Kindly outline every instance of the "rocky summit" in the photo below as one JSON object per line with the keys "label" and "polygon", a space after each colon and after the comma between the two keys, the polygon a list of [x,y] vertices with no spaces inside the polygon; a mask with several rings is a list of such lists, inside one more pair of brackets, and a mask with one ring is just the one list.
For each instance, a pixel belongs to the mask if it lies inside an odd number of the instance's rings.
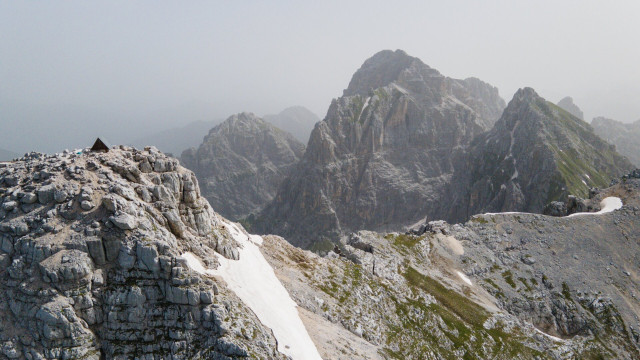
{"label": "rocky summit", "polygon": [[234,359],[241,358],[284,359],[271,332],[241,300],[220,281],[191,270],[180,255],[187,251],[203,258],[206,266],[215,267],[219,259],[239,257],[237,241],[229,234],[230,228],[201,195],[195,175],[152,147],[141,150],[122,147],[105,153],[67,153],[51,155],[31,153],[15,162],[0,164],[0,359],[194,359]]}
{"label": "rocky summit", "polygon": [[283,235],[294,244],[306,247],[318,246],[326,239],[334,239],[345,232],[363,229],[390,229],[416,221],[423,217],[442,194],[452,175],[454,154],[470,144],[472,138],[490,128],[499,117],[505,105],[495,88],[475,78],[459,80],[446,77],[416,58],[399,50],[380,52],[368,59],[354,75],[342,97],[333,101],[324,120],[316,125],[310,137],[304,157],[281,186],[273,201],[268,205],[254,224],[256,231]]}
{"label": "rocky summit", "polygon": [[303,143],[307,142],[312,131],[316,123],[321,120],[316,115],[306,108],[301,106],[294,106],[285,109],[279,113],[274,115],[265,115],[263,119],[281,129],[285,130],[293,135],[298,140]]}
{"label": "rocky summit", "polygon": [[559,101],[557,105],[579,119],[584,120],[584,115],[582,111],[574,102],[572,97],[567,96]]}
{"label": "rocky summit", "polygon": [[624,123],[614,120],[602,117],[597,117],[592,120],[591,124],[598,135],[610,143],[615,145],[617,150],[624,155],[636,166],[640,166],[640,119],[632,123]]}
{"label": "rocky summit", "polygon": [[198,149],[192,148],[183,152],[181,158],[183,164],[194,171],[200,181],[203,195],[216,210],[229,219],[238,220],[261,210],[265,204],[272,200],[282,179],[288,175],[292,167],[299,161],[305,150],[305,146],[288,133],[267,122],[251,113],[241,113],[230,117],[221,124],[211,129]]}
{"label": "rocky summit", "polygon": [[549,202],[565,198],[570,194],[585,197],[589,194],[589,188],[607,187],[611,180],[629,171],[633,166],[628,160],[615,151],[615,147],[607,143],[596,135],[590,125],[542,98],[532,88],[524,88],[517,92],[492,130],[477,137],[464,155],[457,161],[455,173],[446,197],[448,201],[438,204],[440,216],[452,222],[462,222],[468,220],[472,215],[485,212],[522,211],[540,213]]}

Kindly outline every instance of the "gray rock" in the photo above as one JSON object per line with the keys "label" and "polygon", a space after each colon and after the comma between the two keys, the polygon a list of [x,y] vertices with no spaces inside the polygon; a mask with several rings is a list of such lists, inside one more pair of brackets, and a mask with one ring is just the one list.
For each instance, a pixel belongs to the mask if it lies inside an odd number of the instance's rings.
{"label": "gray rock", "polygon": [[32,204],[38,201],[38,198],[36,194],[32,193],[27,193],[22,197],[21,202],[25,204]]}
{"label": "gray rock", "polygon": [[130,230],[134,229],[138,226],[138,222],[135,217],[125,213],[121,213],[116,215],[109,218],[112,223],[119,228],[123,230]]}
{"label": "gray rock", "polygon": [[2,209],[7,212],[9,212],[15,209],[17,206],[18,205],[16,201],[9,201],[2,204]]}
{"label": "gray rock", "polygon": [[81,202],[81,208],[86,211],[93,209],[96,206],[90,201],[88,201],[86,200]]}
{"label": "gray rock", "polygon": [[52,183],[48,185],[43,186],[37,190],[37,194],[39,203],[44,205],[50,203],[54,201],[54,193],[56,190],[55,186]]}
{"label": "gray rock", "polygon": [[68,196],[68,194],[65,190],[61,189],[56,189],[53,196],[56,203],[62,203],[66,201]]}

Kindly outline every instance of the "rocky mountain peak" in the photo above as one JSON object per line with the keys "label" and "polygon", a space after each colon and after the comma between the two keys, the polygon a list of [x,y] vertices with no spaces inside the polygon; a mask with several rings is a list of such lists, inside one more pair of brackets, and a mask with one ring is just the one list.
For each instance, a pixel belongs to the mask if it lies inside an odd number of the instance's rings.
{"label": "rocky mountain peak", "polygon": [[300,160],[306,147],[291,135],[249,112],[244,112],[231,116],[222,123],[211,129],[198,148],[192,148],[183,152],[181,158],[183,164],[194,171],[201,181],[203,195],[222,215],[233,220],[238,220],[260,210],[266,203],[272,199],[280,182],[288,173],[291,167]]}
{"label": "rocky mountain peak", "polygon": [[491,131],[478,136],[456,165],[456,170],[447,197],[455,200],[443,203],[441,212],[447,220],[454,222],[466,221],[471,215],[484,212],[521,211],[540,213],[547,203],[563,198],[570,194],[587,197],[590,187],[605,187],[612,178],[629,171],[633,166],[610,145],[596,135],[590,125],[543,98],[529,87],[518,90]]}
{"label": "rocky mountain peak", "polygon": [[557,105],[570,113],[576,117],[582,120],[584,120],[584,115],[582,111],[574,102],[573,98],[569,96],[568,96],[558,101]]}
{"label": "rocky mountain peak", "polygon": [[260,231],[287,235],[292,242],[304,238],[302,246],[310,246],[318,238],[333,236],[342,232],[363,229],[387,229],[404,225],[424,216],[431,201],[437,201],[453,170],[452,161],[456,153],[468,146],[473,137],[490,128],[499,117],[505,105],[495,88],[477,79],[459,80],[445,77],[419,60],[399,50],[381,52],[368,59],[354,75],[343,96],[333,101],[324,120],[317,124],[311,134],[304,158],[283,183],[273,202],[266,206],[257,223]]}
{"label": "rocky mountain peak", "polygon": [[343,96],[349,96],[358,94],[365,95],[371,90],[381,88],[399,80],[403,71],[411,67],[421,68],[427,70],[432,70],[435,74],[439,74],[437,71],[432,69],[423,63],[420,59],[410,56],[402,50],[390,51],[392,50],[384,50],[377,53],[365,61],[361,67],[356,71],[351,80],[347,89],[344,90]]}

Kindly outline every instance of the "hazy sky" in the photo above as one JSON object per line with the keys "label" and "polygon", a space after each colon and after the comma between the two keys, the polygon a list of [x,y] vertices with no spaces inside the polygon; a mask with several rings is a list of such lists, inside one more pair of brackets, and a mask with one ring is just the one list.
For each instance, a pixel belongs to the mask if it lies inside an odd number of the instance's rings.
{"label": "hazy sky", "polygon": [[519,87],[530,86],[553,103],[570,94],[584,111],[587,119],[601,115],[628,122],[640,119],[640,1],[404,1],[107,1],[77,1],[53,2],[0,0],[0,147],[23,152],[30,148],[51,152],[65,147],[86,146],[87,134],[108,133],[114,142],[123,142],[140,134],[181,125],[194,120],[225,117],[236,112],[248,110],[260,115],[277,112],[291,105],[304,105],[323,118],[332,98],[340,96],[353,74],[366,58],[383,49],[403,49],[446,75],[458,78],[475,76],[498,87],[507,102]]}

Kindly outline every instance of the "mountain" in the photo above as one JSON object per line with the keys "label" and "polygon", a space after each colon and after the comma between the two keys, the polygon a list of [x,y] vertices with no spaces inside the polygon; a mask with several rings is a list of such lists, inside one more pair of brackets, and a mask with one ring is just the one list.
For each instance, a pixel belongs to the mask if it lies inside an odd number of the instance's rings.
{"label": "mountain", "polygon": [[185,150],[198,145],[202,142],[203,136],[213,127],[222,122],[221,120],[212,120],[210,121],[194,121],[182,127],[169,129],[145,135],[131,141],[132,146],[143,147],[152,145],[164,152],[167,152],[178,156]]}
{"label": "mountain", "polygon": [[19,156],[20,155],[16,153],[8,150],[2,149],[0,147],[0,161],[9,161],[15,158],[18,158]]}
{"label": "mountain", "polygon": [[566,217],[553,217],[526,213],[477,215],[465,224],[450,225],[443,221],[426,222],[409,232],[380,234],[368,231],[353,233],[341,240],[340,249],[323,257],[295,248],[279,237],[265,236],[263,252],[300,307],[300,312],[323,357],[330,359],[640,359],[638,316],[640,307],[638,260],[640,249],[640,222],[640,170],[612,187],[605,189],[591,199],[593,204],[606,203],[611,199],[620,199],[621,207],[610,208],[611,212],[584,213]]}
{"label": "mountain", "polygon": [[614,147],[597,136],[590,125],[541,97],[532,88],[524,88],[517,91],[493,129],[475,139],[466,153],[459,158],[448,194],[440,205],[440,211],[444,218],[452,222],[467,221],[471,215],[486,212],[519,211],[541,213],[546,203],[563,198],[570,194],[586,197],[591,187],[606,187],[612,178],[621,175],[634,167],[627,159],[617,153]]}
{"label": "mountain", "polygon": [[309,110],[301,106],[294,106],[286,109],[275,115],[265,115],[263,119],[279,128],[291,133],[296,139],[303,143],[307,142],[312,131],[316,123],[320,121],[320,118]]}
{"label": "mountain", "polygon": [[272,200],[282,179],[288,175],[291,168],[303,155],[305,147],[290,134],[270,124],[250,113],[241,113],[230,117],[221,124],[210,130],[198,149],[192,148],[182,153],[181,160],[184,166],[194,171],[201,183],[203,195],[222,215],[236,221],[258,211],[267,203]]}
{"label": "mountain", "polygon": [[629,124],[602,117],[595,117],[591,123],[596,133],[602,138],[615,145],[617,150],[628,158],[633,163],[637,166],[640,166],[640,120]]}
{"label": "mountain", "polygon": [[[0,164],[0,339],[0,359],[52,358],[99,359],[129,358],[232,359],[242,358],[285,359],[284,353],[299,347],[278,330],[256,301],[249,301],[222,269],[231,261],[240,265],[250,259],[258,260],[250,264],[257,268],[266,262],[250,251],[246,233],[215,213],[200,193],[195,175],[152,147],[143,150],[121,147],[105,153],[68,153],[51,155],[32,153],[16,162]],[[271,273],[263,271],[251,275],[270,290],[260,299],[287,292]],[[301,331],[286,317],[296,309],[282,300],[280,306],[269,310],[295,331]],[[204,266],[219,269],[214,275],[195,266],[192,260],[196,256],[203,260]]]}
{"label": "mountain", "polygon": [[294,244],[306,247],[317,246],[327,239],[335,238],[344,233],[361,229],[391,229],[417,221],[425,215],[442,193],[453,172],[452,160],[455,153],[469,144],[472,138],[486,130],[500,117],[504,104],[496,88],[473,78],[461,80],[445,77],[419,60],[400,50],[388,51],[378,53],[366,61],[353,76],[343,96],[333,101],[324,120],[317,124],[311,134],[304,157],[283,183],[274,199],[262,212],[255,223],[255,230],[283,235]]}
{"label": "mountain", "polygon": [[573,102],[573,98],[568,96],[558,101],[557,105],[579,119],[584,120],[584,115],[581,109]]}

